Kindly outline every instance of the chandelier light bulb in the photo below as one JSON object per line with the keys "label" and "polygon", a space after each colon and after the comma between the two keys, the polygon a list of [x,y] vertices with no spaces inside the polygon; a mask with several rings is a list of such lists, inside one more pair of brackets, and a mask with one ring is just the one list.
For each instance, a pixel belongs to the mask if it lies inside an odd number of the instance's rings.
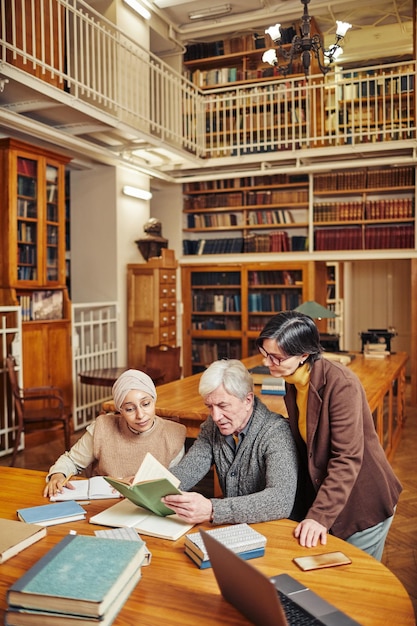
{"label": "chandelier light bulb", "polygon": [[276,52],[274,49],[270,49],[266,51],[265,51],[262,57],[262,61],[271,65],[275,65],[277,61],[277,57]]}
{"label": "chandelier light bulb", "polygon": [[269,35],[274,42],[280,41],[281,37],[281,32],[280,30],[281,24],[278,23],[274,25],[265,30],[265,33]]}
{"label": "chandelier light bulb", "polygon": [[344,22],[337,20],[336,23],[337,27],[336,34],[337,37],[343,38],[346,34],[349,29],[352,28],[352,24],[348,23],[349,22]]}

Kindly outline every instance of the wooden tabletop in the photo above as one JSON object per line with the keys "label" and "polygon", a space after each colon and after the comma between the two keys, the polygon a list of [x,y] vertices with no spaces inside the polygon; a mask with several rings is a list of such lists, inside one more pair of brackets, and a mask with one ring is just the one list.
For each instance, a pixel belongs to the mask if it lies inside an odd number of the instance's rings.
{"label": "wooden tabletop", "polygon": [[[286,572],[301,581],[364,626],[416,626],[412,604],[402,584],[385,566],[360,550],[330,535],[327,546],[314,549],[301,548],[292,535],[294,523],[286,520],[251,525],[267,537],[266,555],[250,562],[268,576]],[[211,569],[199,570],[184,553],[184,537],[175,542],[142,536],[152,554],[151,564],[142,569],[142,578],[114,622],[114,626],[154,626],[159,623],[174,626],[230,626],[250,623],[221,597]],[[88,523],[89,517],[114,504],[114,500],[102,500],[86,505],[87,520],[49,527],[47,536],[0,566],[0,614],[3,624],[7,589],[56,543],[72,529],[79,533],[92,535],[100,527]],[[0,467],[2,494],[0,501],[0,517],[16,520],[16,509],[48,503],[41,495],[45,477],[44,473],[16,468]],[[302,573],[292,561],[293,557],[332,551],[341,550],[353,560],[351,565]]]}
{"label": "wooden tabletop", "polygon": [[[130,368],[126,366],[121,367],[116,367],[106,368],[84,371],[79,373],[80,381],[83,383],[97,386],[112,387],[114,383],[120,375]],[[156,368],[150,368],[145,366],[135,367],[146,374],[153,380],[155,385],[159,383],[163,380],[164,373],[162,369]]]}
{"label": "wooden tabletop", "polygon": [[[163,417],[177,416],[187,427],[187,435],[191,437],[197,437],[202,421],[208,416],[208,410],[199,394],[198,389],[201,373],[158,386],[156,409],[157,414]],[[401,352],[380,360],[365,359],[362,354],[358,353],[348,366],[358,375],[364,387],[372,413],[378,408],[382,399],[405,366],[409,355]],[[285,404],[283,397],[274,395],[261,395],[261,385],[255,385],[255,392],[272,411],[282,414],[287,415]],[[262,364],[262,355],[255,355],[242,360],[248,369]],[[112,400],[103,404],[104,410],[109,411],[115,410]]]}

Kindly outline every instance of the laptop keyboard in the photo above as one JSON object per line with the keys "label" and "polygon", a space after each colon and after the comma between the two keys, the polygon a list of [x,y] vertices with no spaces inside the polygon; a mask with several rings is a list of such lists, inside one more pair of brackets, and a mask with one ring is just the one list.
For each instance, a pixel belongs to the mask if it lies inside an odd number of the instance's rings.
{"label": "laptop keyboard", "polygon": [[313,617],[296,604],[289,598],[281,592],[277,591],[289,626],[320,626],[321,622]]}

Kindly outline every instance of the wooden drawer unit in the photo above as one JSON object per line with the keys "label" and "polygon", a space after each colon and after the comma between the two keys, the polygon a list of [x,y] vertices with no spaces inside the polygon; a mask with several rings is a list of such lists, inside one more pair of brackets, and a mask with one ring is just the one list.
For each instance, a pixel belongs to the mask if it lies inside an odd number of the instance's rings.
{"label": "wooden drawer unit", "polygon": [[177,264],[172,251],[163,249],[161,257],[150,258],[146,264],[131,264],[127,265],[128,279],[128,287],[127,291],[128,303],[128,366],[135,367],[145,364],[145,357],[146,345],[156,345],[164,342],[175,347],[177,338],[176,325],[177,320],[176,311],[177,294],[176,289],[176,272]]}

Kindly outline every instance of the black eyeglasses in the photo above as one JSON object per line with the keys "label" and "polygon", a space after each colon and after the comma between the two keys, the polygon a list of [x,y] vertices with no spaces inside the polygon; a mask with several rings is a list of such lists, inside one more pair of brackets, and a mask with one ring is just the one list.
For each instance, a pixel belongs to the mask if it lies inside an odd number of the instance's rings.
{"label": "black eyeglasses", "polygon": [[282,362],[283,362],[295,355],[291,355],[286,357],[279,357],[275,355],[268,353],[263,347],[259,346],[258,349],[260,353],[265,359],[269,358],[274,365],[276,365],[280,366]]}

